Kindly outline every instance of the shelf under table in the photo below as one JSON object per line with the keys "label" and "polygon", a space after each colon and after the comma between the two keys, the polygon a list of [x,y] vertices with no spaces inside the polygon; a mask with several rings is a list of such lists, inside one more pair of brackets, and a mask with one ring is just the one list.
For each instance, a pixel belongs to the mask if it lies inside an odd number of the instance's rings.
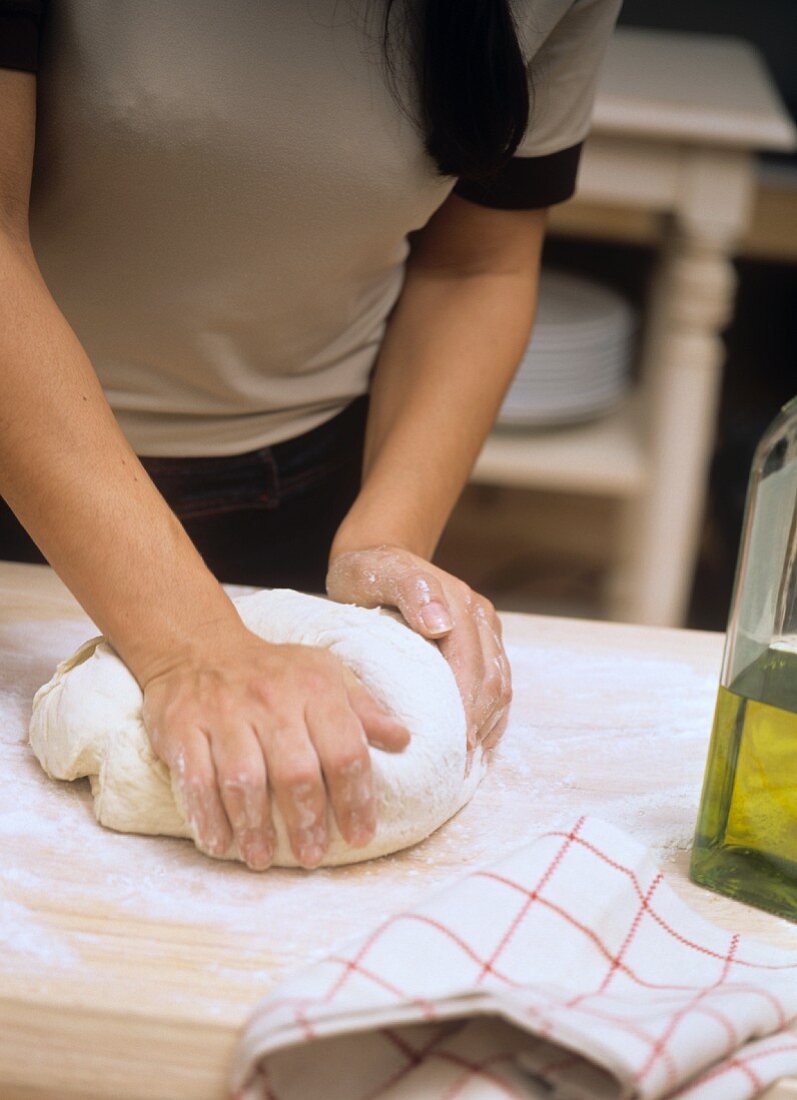
{"label": "shelf under table", "polygon": [[534,430],[499,428],[494,430],[488,438],[471,476],[471,482],[525,488],[560,490],[598,495],[629,496],[638,494],[644,485],[647,465],[642,439],[640,403],[636,400],[628,400],[611,414],[589,423],[552,429]]}

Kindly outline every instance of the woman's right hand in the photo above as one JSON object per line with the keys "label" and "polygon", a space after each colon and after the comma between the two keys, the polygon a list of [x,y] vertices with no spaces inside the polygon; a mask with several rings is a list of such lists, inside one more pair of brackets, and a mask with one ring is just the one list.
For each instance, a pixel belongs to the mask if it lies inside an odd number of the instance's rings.
{"label": "woman's right hand", "polygon": [[327,650],[313,646],[269,644],[250,632],[241,624],[227,625],[195,640],[188,651],[160,666],[144,683],[144,719],[154,752],[169,768],[178,785],[197,844],[213,856],[225,855],[234,839],[241,857],[254,869],[264,869],[272,863],[276,841],[272,818],[272,796],[286,823],[291,848],[299,864],[310,869],[320,864],[328,842],[329,808],[345,841],[358,848],[373,838],[377,819],[368,745],[392,752],[401,751],[409,742],[409,733],[397,720],[385,712],[348,668]]}

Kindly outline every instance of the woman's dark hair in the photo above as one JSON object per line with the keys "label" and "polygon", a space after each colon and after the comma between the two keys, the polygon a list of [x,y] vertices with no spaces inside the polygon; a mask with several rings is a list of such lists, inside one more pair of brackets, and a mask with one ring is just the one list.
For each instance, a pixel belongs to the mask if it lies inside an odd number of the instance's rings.
{"label": "woman's dark hair", "polygon": [[[527,73],[508,0],[402,0],[401,11],[417,12],[417,24],[410,28],[414,66],[418,81],[425,149],[437,163],[440,174],[485,180],[503,166],[513,154],[527,127],[529,112]],[[396,94],[396,68],[390,52],[391,14],[395,0],[385,0],[383,35],[384,58],[393,89]]]}

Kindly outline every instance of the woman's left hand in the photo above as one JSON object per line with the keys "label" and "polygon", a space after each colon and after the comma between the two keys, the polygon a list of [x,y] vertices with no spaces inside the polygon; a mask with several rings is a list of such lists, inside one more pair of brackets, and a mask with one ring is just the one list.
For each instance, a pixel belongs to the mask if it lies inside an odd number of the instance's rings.
{"label": "woman's left hand", "polygon": [[492,604],[460,580],[405,549],[388,545],[340,553],[332,559],[327,577],[327,592],[332,599],[365,607],[389,606],[397,609],[411,628],[426,638],[436,641],[454,673],[465,706],[469,754],[479,745],[488,750],[496,744],[506,729],[511,693],[511,672],[502,642],[501,624]]}

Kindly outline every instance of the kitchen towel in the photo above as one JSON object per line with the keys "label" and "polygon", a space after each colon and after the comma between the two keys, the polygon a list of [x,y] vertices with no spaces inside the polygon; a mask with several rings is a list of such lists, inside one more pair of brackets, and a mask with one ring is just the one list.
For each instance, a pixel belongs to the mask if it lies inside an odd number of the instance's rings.
{"label": "kitchen towel", "polygon": [[512,1097],[560,1100],[622,1100],[678,1096],[690,1100],[736,1100],[756,1096],[778,1077],[797,1073],[797,1033],[788,1026],[797,1021],[797,955],[717,928],[692,911],[666,884],[651,854],[633,838],[598,818],[582,817],[569,829],[551,831],[486,868],[472,872],[408,910],[393,915],[365,937],[290,976],[261,1001],[249,1021],[235,1056],[233,1088],[237,1100],[484,1100]]}

